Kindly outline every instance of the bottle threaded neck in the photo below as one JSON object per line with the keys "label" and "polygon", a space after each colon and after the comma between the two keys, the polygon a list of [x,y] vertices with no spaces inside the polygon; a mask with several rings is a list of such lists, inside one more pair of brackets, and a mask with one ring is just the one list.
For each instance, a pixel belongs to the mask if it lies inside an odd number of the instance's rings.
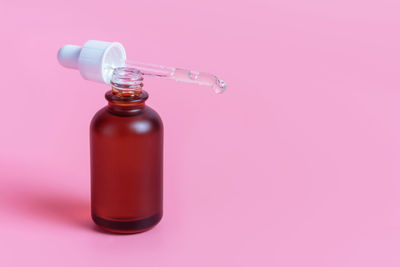
{"label": "bottle threaded neck", "polygon": [[113,74],[111,80],[111,84],[113,93],[119,96],[126,97],[131,97],[140,96],[142,92],[143,80],[142,73],[138,70],[134,68],[123,67],[119,67],[114,69]]}

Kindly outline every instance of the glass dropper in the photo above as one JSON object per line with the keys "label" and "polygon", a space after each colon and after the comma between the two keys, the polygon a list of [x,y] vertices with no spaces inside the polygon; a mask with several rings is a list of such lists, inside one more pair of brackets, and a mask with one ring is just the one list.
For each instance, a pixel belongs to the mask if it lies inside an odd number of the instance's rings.
{"label": "glass dropper", "polygon": [[133,61],[126,59],[126,53],[124,47],[119,42],[108,42],[93,40],[89,40],[82,46],[70,45],[66,45],[61,48],[58,53],[58,59],[61,65],[68,68],[78,69],[83,77],[88,80],[110,84],[111,79],[114,69],[121,67],[125,67],[137,69],[144,75],[163,78],[183,82],[212,87],[215,92],[219,94],[224,92],[226,88],[226,83],[213,74],[185,69]]}

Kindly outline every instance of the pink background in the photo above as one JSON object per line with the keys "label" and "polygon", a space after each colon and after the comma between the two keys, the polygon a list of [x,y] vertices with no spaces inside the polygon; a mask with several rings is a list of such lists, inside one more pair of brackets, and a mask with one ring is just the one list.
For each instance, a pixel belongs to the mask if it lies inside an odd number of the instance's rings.
{"label": "pink background", "polygon": [[[316,266],[400,266],[400,129],[399,124],[400,102],[400,1],[378,0],[373,1],[343,0],[329,1],[309,0],[185,1],[181,0],[161,1],[37,1],[2,1],[0,8],[2,98],[0,108],[0,266]],[[94,227],[89,217],[89,155],[88,132],[90,119],[105,103],[104,94],[108,86],[85,81],[74,71],[61,68],[56,61],[57,49],[64,44],[82,44],[89,39],[120,41],[127,47],[129,58],[141,61],[171,65],[218,73],[229,84],[225,95],[214,95],[211,89],[149,78],[145,80],[145,87],[151,94],[148,104],[161,113],[165,126],[165,216],[153,231],[131,236],[105,234]]]}

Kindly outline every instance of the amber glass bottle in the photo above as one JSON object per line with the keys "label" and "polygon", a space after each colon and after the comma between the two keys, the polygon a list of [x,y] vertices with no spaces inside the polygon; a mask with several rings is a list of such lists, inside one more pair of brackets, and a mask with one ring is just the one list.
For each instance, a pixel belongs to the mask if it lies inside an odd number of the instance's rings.
{"label": "amber glass bottle", "polygon": [[92,217],[95,223],[105,230],[117,233],[136,233],[146,231],[158,223],[162,216],[162,177],[163,155],[163,127],[162,122],[158,114],[145,104],[149,94],[142,90],[142,78],[140,72],[129,68],[119,68],[114,71],[111,82],[112,90],[106,93],[108,105],[97,112],[92,120],[90,128],[91,162],[91,203]]}

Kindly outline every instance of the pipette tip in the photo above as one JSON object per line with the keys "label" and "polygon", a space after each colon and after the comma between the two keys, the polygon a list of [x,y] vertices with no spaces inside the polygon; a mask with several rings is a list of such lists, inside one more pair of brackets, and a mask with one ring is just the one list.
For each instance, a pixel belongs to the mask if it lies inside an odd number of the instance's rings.
{"label": "pipette tip", "polygon": [[226,83],[224,81],[217,78],[217,79],[214,85],[213,84],[213,88],[215,92],[215,93],[220,94],[222,94],[226,89]]}

